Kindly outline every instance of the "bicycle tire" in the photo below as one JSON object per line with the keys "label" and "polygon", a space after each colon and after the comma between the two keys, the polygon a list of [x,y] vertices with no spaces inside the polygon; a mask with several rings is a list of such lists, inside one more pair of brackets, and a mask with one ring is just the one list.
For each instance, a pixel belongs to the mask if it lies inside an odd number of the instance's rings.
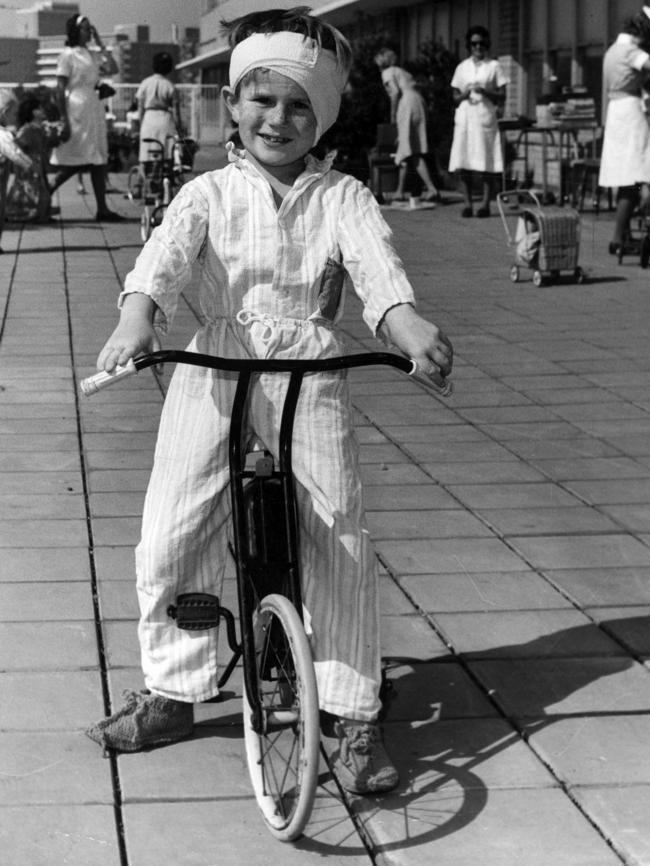
{"label": "bicycle tire", "polygon": [[141,214],[140,223],[140,235],[143,243],[147,241],[152,231],[151,218],[152,209],[149,205],[145,205]]}
{"label": "bicycle tire", "polygon": [[285,596],[269,593],[259,604],[254,621],[256,666],[264,720],[262,734],[255,733],[252,725],[250,704],[244,688],[243,705],[245,746],[249,772],[256,799],[270,832],[281,841],[293,841],[301,835],[311,815],[318,779],[320,728],[317,688],[311,651],[303,625],[292,603]]}
{"label": "bicycle tire", "polygon": [[127,178],[127,196],[130,201],[138,200],[142,198],[145,181],[144,175],[139,165],[133,165],[129,171]]}

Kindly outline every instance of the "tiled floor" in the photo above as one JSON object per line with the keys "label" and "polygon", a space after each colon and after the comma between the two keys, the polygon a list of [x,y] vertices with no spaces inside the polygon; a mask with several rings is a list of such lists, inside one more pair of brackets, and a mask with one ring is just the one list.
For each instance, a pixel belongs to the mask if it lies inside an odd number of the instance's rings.
{"label": "tiled floor", "polygon": [[[97,352],[114,323],[121,282],[140,246],[137,223],[101,226],[71,187],[62,189],[62,222],[5,232],[0,267],[0,764],[0,843],[10,862],[41,866],[205,866],[209,864],[316,863],[468,866],[602,866],[650,863],[650,667],[650,351],[647,335],[650,275],[628,257],[621,267],[606,253],[611,216],[585,214],[581,262],[590,280],[534,288],[528,277],[514,285],[508,278],[510,258],[500,220],[463,221],[455,204],[429,211],[385,211],[425,311],[451,335],[456,349],[455,393],[447,402],[395,374],[351,374],[369,516],[381,567],[383,650],[395,693],[387,709],[386,740],[403,776],[399,790],[388,798],[341,798],[324,762],[316,807],[304,840],[284,847],[270,838],[257,813],[244,763],[238,699],[197,707],[197,735],[173,747],[106,762],[82,729],[120,701],[122,689],[141,687],[132,558],[164,389],[149,373],[88,400],[78,397],[77,380],[92,370]],[[169,345],[184,346],[197,323],[193,287],[186,291]],[[355,350],[376,345],[359,322],[357,301],[349,300],[343,325]],[[115,197],[114,206],[137,217],[135,206]],[[237,675],[227,689],[236,696],[242,688]]]}

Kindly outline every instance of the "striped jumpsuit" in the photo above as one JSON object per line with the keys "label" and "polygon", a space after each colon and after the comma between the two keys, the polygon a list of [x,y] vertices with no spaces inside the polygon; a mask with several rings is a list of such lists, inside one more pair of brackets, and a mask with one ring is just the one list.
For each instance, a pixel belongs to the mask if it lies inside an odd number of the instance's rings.
{"label": "striped jumpsuit", "polygon": [[[391,306],[413,302],[413,292],[391,243],[390,232],[370,192],[359,181],[330,169],[331,161],[307,157],[305,169],[278,208],[268,183],[246,157],[239,156],[226,168],[205,174],[186,184],[171,203],[164,221],[144,247],[126,280],[124,293],[143,292],[156,303],[156,325],[164,333],[174,314],[180,292],[190,279],[194,262],[200,266],[200,303],[204,321],[188,350],[233,357],[324,358],[346,351],[334,325],[342,312],[344,284],[349,278],[364,305],[364,319],[374,333]],[[217,633],[180,631],[165,611],[181,592],[219,592],[226,558],[231,505],[228,476],[227,439],[235,382],[234,375],[179,364],[173,376],[162,413],[152,473],[145,502],[141,539],[135,554],[140,615],[139,634],[145,683],[151,691],[178,700],[197,703],[218,694],[215,679]],[[305,376],[294,427],[293,464],[298,509],[304,605],[312,643],[321,708],[335,715],[372,722],[379,712],[380,659],[377,573],[363,510],[356,441],[345,372]],[[279,415],[287,380],[286,375],[261,375],[251,397],[248,423],[267,449],[277,457]]]}

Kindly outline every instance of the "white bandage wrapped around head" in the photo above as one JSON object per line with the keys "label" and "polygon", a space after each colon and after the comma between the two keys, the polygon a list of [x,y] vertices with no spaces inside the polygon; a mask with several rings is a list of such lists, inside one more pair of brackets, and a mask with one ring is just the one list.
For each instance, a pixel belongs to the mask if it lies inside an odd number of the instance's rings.
{"label": "white bandage wrapped around head", "polygon": [[253,34],[236,45],[232,52],[229,73],[229,86],[234,90],[245,75],[254,69],[261,67],[270,69],[289,78],[300,86],[308,96],[317,121],[316,141],[334,124],[340,108],[341,96],[347,81],[349,71],[340,64],[334,52],[323,48],[313,39],[294,32],[283,31],[269,34]]}

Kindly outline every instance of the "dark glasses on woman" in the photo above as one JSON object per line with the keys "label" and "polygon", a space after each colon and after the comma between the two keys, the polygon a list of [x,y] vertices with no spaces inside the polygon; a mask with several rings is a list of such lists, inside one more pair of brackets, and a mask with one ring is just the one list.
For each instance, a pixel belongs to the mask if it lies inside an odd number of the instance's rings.
{"label": "dark glasses on woman", "polygon": [[471,40],[469,44],[473,47],[481,46],[479,47],[486,47],[490,44],[486,41],[482,40]]}

